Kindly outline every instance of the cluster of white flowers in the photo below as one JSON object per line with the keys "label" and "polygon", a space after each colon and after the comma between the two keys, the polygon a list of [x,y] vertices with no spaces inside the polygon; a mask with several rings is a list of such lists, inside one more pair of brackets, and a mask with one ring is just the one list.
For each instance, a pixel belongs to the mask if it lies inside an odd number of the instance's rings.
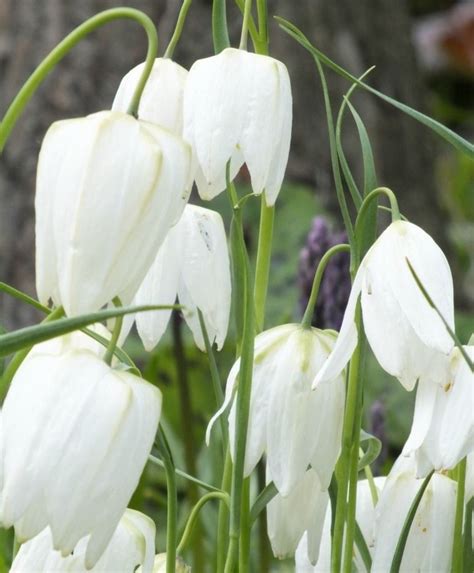
{"label": "cluster of white flowers", "polygon": [[[267,206],[276,203],[288,159],[292,118],[291,88],[286,67],[272,58],[230,48],[215,56],[196,62],[189,72],[169,59],[156,60],[139,106],[137,119],[125,113],[144,65],[138,66],[123,78],[111,110],[55,123],[46,134],[39,157],[36,200],[37,289],[40,302],[63,307],[67,317],[94,312],[118,298],[124,304],[172,305],[178,299],[197,346],[206,349],[200,317],[212,342],[221,348],[227,335],[231,302],[230,264],[224,225],[218,212],[187,204],[194,181],[202,199],[210,200],[226,188],[226,169],[233,179],[245,161],[254,194],[264,194]],[[373,560],[372,572],[389,570],[405,517],[425,475],[436,470],[420,505],[403,559],[402,570],[450,571],[457,484],[445,474],[474,451],[474,376],[434,308],[428,303],[410,271],[409,262],[449,326],[454,330],[453,284],[449,265],[437,244],[416,225],[398,219],[384,231],[364,257],[356,275],[340,333],[291,323],[279,326],[256,335],[244,475],[248,477],[264,457],[268,483],[273,482],[279,494],[268,505],[268,533],[276,557],[296,556],[297,571],[328,571],[331,553],[331,512],[328,491],[340,453],[346,397],[346,367],[359,341],[355,315],[360,303],[364,333],[379,364],[408,390],[418,389],[411,436],[387,479],[358,483],[357,519]],[[160,391],[118,363],[106,364],[104,346],[80,332],[34,346],[15,374],[3,407],[1,421],[0,522],[6,527],[13,526],[22,545],[11,571],[135,571],[162,571],[167,557],[155,554],[155,526],[149,518],[127,508],[154,443],[161,412]],[[166,329],[171,310],[148,312],[133,317],[146,350],[154,349]],[[230,450],[234,452],[240,359],[228,374],[225,401],[208,426],[208,442],[213,422],[229,407]],[[354,560],[359,571],[367,568],[357,551]],[[110,332],[98,324],[95,332],[110,340]],[[134,322],[125,320],[121,340]],[[474,489],[469,476],[466,495],[471,497]],[[464,349],[474,359],[474,346]]]}
{"label": "cluster of white flowers", "polygon": [[[210,199],[225,188],[227,162],[234,176],[246,160],[256,195],[263,192],[271,205],[279,192],[288,156],[291,131],[291,91],[286,67],[272,58],[229,48],[219,55],[195,63],[190,72],[168,59],[156,59],[141,100],[137,119],[125,112],[143,69],[143,63],[123,78],[111,110],[52,124],[46,135],[39,155],[36,200],[36,276],[39,301],[63,308],[67,317],[93,312],[119,297],[121,303],[173,305],[177,296],[199,349],[205,348],[198,312],[202,313],[209,339],[221,348],[227,335],[231,296],[230,263],[223,220],[217,212],[187,203],[195,179],[202,198]],[[154,563],[155,526],[148,517],[127,509],[154,442],[161,413],[161,393],[157,388],[126,369],[116,358],[110,366],[104,361],[105,347],[80,332],[34,346],[15,374],[2,411],[0,520],[4,527],[14,526],[16,538],[22,544],[11,571],[133,571],[140,565],[144,573],[163,570],[166,558],[158,555]],[[165,330],[171,311],[154,312],[134,317],[146,350],[155,347]],[[112,335],[99,324],[93,330],[107,340]],[[122,341],[132,323],[125,320]]]}

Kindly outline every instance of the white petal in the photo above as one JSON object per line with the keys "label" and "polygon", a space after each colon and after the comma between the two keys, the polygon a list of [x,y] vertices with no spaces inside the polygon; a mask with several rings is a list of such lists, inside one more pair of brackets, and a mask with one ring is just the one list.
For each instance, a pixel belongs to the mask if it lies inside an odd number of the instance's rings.
{"label": "white petal", "polygon": [[[156,58],[152,70],[142,95],[138,111],[139,118],[156,124],[167,129],[177,135],[181,135],[183,126],[183,106],[184,88],[187,76],[187,70],[169,58]],[[143,62],[131,70],[125,75],[120,84],[112,105],[112,110],[127,112],[145,65]]]}
{"label": "white petal", "polygon": [[439,387],[432,382],[421,379],[418,383],[413,421],[411,431],[403,450],[404,455],[408,455],[421,447],[426,437],[431,426],[436,399]]}
{"label": "white petal", "polygon": [[[176,299],[181,263],[182,243],[179,223],[170,230],[134,299],[134,304],[141,305],[150,305],[154,304],[171,305],[175,303]],[[165,331],[171,315],[172,310],[159,310],[161,311],[138,313],[136,318],[137,330],[146,350],[151,351],[158,343]]]}
{"label": "white petal", "polygon": [[357,345],[358,336],[356,326],[354,320],[356,307],[364,278],[365,268],[361,265],[356,274],[347,305],[340,331],[335,346],[328,359],[315,378],[313,385],[313,389],[322,382],[326,382],[338,377],[343,371],[350,359]]}
{"label": "white petal", "polygon": [[[230,265],[226,236],[223,222],[221,216],[217,212],[192,205],[188,205],[183,215],[182,222],[183,235],[185,243],[183,250],[183,259],[181,267],[182,279],[186,292],[192,300],[194,306],[201,310],[211,342],[215,339],[218,349],[222,348],[227,332],[229,320],[231,301],[231,288]],[[193,331],[196,342],[203,340],[199,320]],[[197,344],[202,348],[203,344]]]}

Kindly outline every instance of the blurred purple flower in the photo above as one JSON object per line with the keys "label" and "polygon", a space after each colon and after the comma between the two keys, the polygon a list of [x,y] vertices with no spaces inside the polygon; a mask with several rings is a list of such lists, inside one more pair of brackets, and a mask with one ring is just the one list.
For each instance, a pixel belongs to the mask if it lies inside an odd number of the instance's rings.
{"label": "blurred purple flower", "polygon": [[[314,326],[339,330],[351,289],[351,283],[349,270],[350,258],[349,253],[343,252],[332,257],[328,264],[320,287],[319,294],[312,322]],[[318,216],[313,219],[312,226],[308,234],[306,243],[300,254],[298,276],[298,282],[300,290],[300,308],[303,313],[308,302],[316,269],[323,255],[334,245],[347,242],[347,235],[345,231],[332,232],[325,217]]]}

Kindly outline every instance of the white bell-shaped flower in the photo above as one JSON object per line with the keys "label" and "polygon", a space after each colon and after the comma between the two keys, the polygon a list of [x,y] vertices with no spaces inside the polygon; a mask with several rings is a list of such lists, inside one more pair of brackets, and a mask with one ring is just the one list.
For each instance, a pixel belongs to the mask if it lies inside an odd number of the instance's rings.
{"label": "white bell-shaped flower", "polygon": [[[441,474],[434,474],[420,502],[411,527],[401,563],[400,571],[409,573],[413,571],[430,573],[434,571],[442,573],[451,571],[451,563],[457,486],[456,482]],[[398,541],[408,512],[417,493],[424,480],[415,477],[415,458],[401,456],[396,462],[389,475],[377,505],[375,531],[375,542],[372,573],[386,573],[390,568]]]}
{"label": "white bell-shaped flower", "polygon": [[445,358],[453,347],[453,342],[440,318],[424,297],[412,275],[407,263],[409,261],[434,302],[450,326],[454,329],[453,284],[449,265],[442,251],[429,235],[416,225],[403,221],[396,221],[385,230],[366,254],[356,274],[336,346],[329,359],[317,376],[315,384],[320,380],[331,379],[338,375],[348,362],[357,344],[357,331],[354,320],[357,302],[360,295],[365,335],[380,365],[390,374],[398,378],[406,390],[412,390],[420,377],[427,376],[441,383],[444,375],[442,366]]}
{"label": "white bell-shaped flower", "polygon": [[[433,383],[431,380],[423,378],[418,382],[417,392],[412,430],[404,448],[405,456],[416,451],[417,469],[417,477],[424,477],[433,469],[439,471],[453,469],[465,456],[474,451],[474,375],[458,348],[454,348],[449,358],[446,358],[447,366],[445,370],[447,374],[443,385]],[[464,348],[470,357],[474,359],[474,346],[465,346]]]}
{"label": "white bell-shaped flower", "polygon": [[235,176],[244,161],[249,170],[253,192],[258,195],[264,191],[268,206],[274,204],[281,186],[288,159],[292,121],[292,100],[289,76],[284,64],[270,57],[231,48],[227,48],[217,55],[196,61],[190,69],[184,95],[184,138],[192,144],[199,168],[196,180],[199,193],[203,199],[211,199],[226,188],[225,175],[227,162],[231,160],[231,178]]}
{"label": "white bell-shaped flower", "polygon": [[[328,488],[340,450],[345,394],[344,378],[342,374],[313,390],[310,385],[329,355],[335,343],[335,332],[306,328],[298,324],[287,324],[265,331],[255,338],[255,353],[244,474],[248,477],[265,451],[268,470],[279,492],[284,496],[288,495],[303,477],[310,464],[318,476],[323,490]],[[207,437],[215,420],[225,410],[232,400],[240,368],[239,359],[229,373],[224,404],[211,421],[208,428]],[[229,414],[230,445],[232,454],[235,435],[235,402]]]}
{"label": "white bell-shaped flower", "polygon": [[[184,307],[184,318],[192,331],[196,344],[202,350],[206,350],[198,315],[198,308],[202,313],[211,344],[214,340],[220,350],[227,335],[231,302],[231,287],[230,264],[225,229],[221,216],[217,212],[193,205],[187,205],[180,220],[169,232],[135,298],[135,304],[174,304],[176,297]],[[136,318],[138,332],[147,351],[154,348],[164,333],[172,311],[140,313]]]}
{"label": "white bell-shaped flower", "polygon": [[[186,69],[170,59],[166,58],[157,58],[155,61],[141,98],[138,110],[139,119],[151,122],[167,129],[177,135],[182,135],[183,127],[183,105],[184,89],[188,73]],[[142,74],[145,64],[141,63],[131,70],[123,77],[113,102],[112,109],[126,113]]]}
{"label": "white bell-shaped flower", "polygon": [[[305,532],[298,545],[295,556],[295,573],[326,573],[331,570],[331,522],[332,516],[331,505],[327,504],[319,553],[316,565],[311,557],[309,542],[310,542],[310,532]],[[375,540],[375,520],[376,504],[368,480],[359,480],[357,486],[356,519],[370,553],[372,553]],[[356,545],[354,545],[354,556],[355,570],[362,573],[370,573],[367,569]],[[373,485],[378,497],[383,489],[386,477],[375,477]]]}
{"label": "white bell-shaped flower", "polygon": [[136,292],[168,230],[179,218],[188,199],[192,181],[190,147],[180,138],[153,124],[136,120],[130,116],[119,112],[101,112],[86,117],[57,122],[50,127],[43,142],[39,158],[36,199],[36,280],[39,300],[46,304],[51,298],[56,306],[62,305],[69,316],[95,311],[118,296],[127,304]]}
{"label": "white bell-shaped flower", "polygon": [[[267,507],[267,528],[269,537],[274,555],[280,559],[294,556],[297,547],[303,534],[307,531],[307,553],[309,561],[314,563],[318,560],[319,550],[325,517],[329,499],[328,491],[322,491],[320,483],[316,473],[310,468],[288,496],[284,497],[279,494],[271,500]],[[268,482],[273,481],[269,472],[266,478]]]}
{"label": "white bell-shaped flower", "polygon": [[89,571],[100,573],[106,572],[123,573],[133,573],[139,565],[143,573],[152,573],[154,560],[156,528],[154,522],[147,516],[137,511],[127,509],[123,515],[113,535],[104,552],[94,567],[86,568],[85,560],[88,538],[81,539],[74,549],[74,554],[64,557],[53,548],[53,539],[49,528],[44,529],[40,534],[22,545],[12,565],[10,573],[24,573],[28,572],[47,573],[52,571],[85,573]]}
{"label": "white bell-shaped flower", "polygon": [[34,348],[16,372],[3,407],[3,466],[4,478],[0,515],[5,528],[14,525],[17,538],[23,542],[35,537],[48,525],[51,529],[54,547],[65,556],[71,553],[82,538],[88,536],[85,562],[87,568],[93,567],[104,551],[137,485],[153,443],[161,411],[161,393],[156,387],[125,371],[109,367],[98,355],[103,352],[103,346],[91,350],[88,337],[79,333],[74,344],[66,343],[59,354],[57,341],[43,343]]}

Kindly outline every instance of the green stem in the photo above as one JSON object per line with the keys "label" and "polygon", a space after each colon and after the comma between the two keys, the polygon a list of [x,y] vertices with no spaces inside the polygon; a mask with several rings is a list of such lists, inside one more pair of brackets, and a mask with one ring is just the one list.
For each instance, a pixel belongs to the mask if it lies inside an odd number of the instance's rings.
{"label": "green stem", "polygon": [[210,492],[199,499],[195,506],[193,508],[190,514],[184,531],[177,549],[177,554],[180,555],[183,551],[189,539],[194,526],[198,518],[199,513],[208,501],[215,499],[222,501],[228,506],[229,504],[229,497],[227,493],[223,492]]}
{"label": "green stem", "polygon": [[434,472],[432,470],[424,480],[413,501],[406,518],[399,538],[397,544],[390,570],[390,573],[399,573],[404,551],[408,538],[412,523],[413,523],[419,504]]}
{"label": "green stem", "polygon": [[[364,466],[364,472],[369,485],[370,492],[373,505],[375,507],[378,501],[378,491],[375,482],[373,474],[369,464]],[[363,455],[363,450],[359,447],[359,456]]]}
{"label": "green stem", "polygon": [[250,535],[252,523],[250,517],[250,478],[248,477],[243,481],[242,490],[241,532],[239,546],[239,566],[238,568],[240,573],[248,573],[250,570],[250,546],[251,542]]}
{"label": "green stem", "polygon": [[258,25],[259,47],[258,53],[263,54],[268,54],[268,46],[269,42],[268,33],[268,25],[267,21],[268,19],[267,0],[256,0],[257,11]]}
{"label": "green stem", "polygon": [[314,314],[314,310],[317,300],[320,285],[327,265],[330,259],[335,255],[341,252],[350,252],[350,246],[347,244],[340,244],[332,247],[324,254],[319,263],[314,277],[310,296],[302,321],[302,326],[305,328],[310,328]]}
{"label": "green stem", "polygon": [[[189,383],[187,359],[182,337],[182,325],[181,318],[178,313],[173,313],[172,320],[173,346],[175,361],[179,401],[181,413],[181,423],[184,446],[185,462],[186,471],[192,475],[196,475],[196,461],[195,456],[197,452],[194,437],[193,419],[194,419],[191,397],[191,384]],[[205,553],[203,549],[202,528],[198,522],[194,532],[193,541],[193,565],[195,569],[200,570],[204,568]],[[192,507],[198,502],[198,492],[196,486],[193,482],[188,482],[187,495]]]}
{"label": "green stem", "polygon": [[230,46],[230,43],[227,24],[226,7],[226,0],[213,0],[212,7],[212,31],[214,50],[216,54],[217,54]]}
{"label": "green stem", "polygon": [[352,448],[350,460],[348,491],[348,502],[346,518],[347,525],[346,530],[343,565],[343,573],[351,573],[352,569],[353,553],[353,549],[356,526],[356,513],[357,493],[358,471],[360,440],[360,430],[362,418],[362,393],[363,387],[360,382],[361,378],[361,360],[363,345],[363,341],[361,341],[359,355],[357,362],[354,366],[357,370],[357,399],[356,412],[352,434]]}
{"label": "green stem", "polygon": [[401,219],[398,203],[396,196],[393,191],[386,187],[378,187],[372,191],[365,197],[363,202],[358,213],[356,224],[356,228],[359,226],[364,217],[366,212],[372,201],[380,195],[385,195],[389,199],[391,208],[392,222],[394,222]]}
{"label": "green stem", "polygon": [[[106,351],[104,358],[105,364],[111,365],[115,352],[122,327],[123,321],[123,316],[115,318],[114,326],[111,338]],[[118,308],[122,306],[122,304],[119,297],[115,297],[113,300],[114,307]]]}
{"label": "green stem", "polygon": [[177,529],[177,497],[176,474],[174,463],[168,443],[161,426],[158,433],[158,446],[162,455],[165,468],[167,487],[167,523],[166,546],[166,573],[175,573],[176,563]]}
{"label": "green stem", "polygon": [[[266,47],[261,44],[258,30],[252,15],[250,15],[249,20],[248,26],[248,30],[252,40],[256,53],[263,54],[267,54]],[[235,0],[235,2],[242,14],[243,15],[245,11],[245,0]]]}
{"label": "green stem", "polygon": [[467,462],[465,457],[458,465],[456,507],[454,531],[452,561],[452,572],[463,571],[463,554],[464,550],[463,537],[463,524],[465,496],[466,470]]}
{"label": "green stem", "polygon": [[464,532],[463,539],[464,537],[463,560],[463,573],[471,573],[474,569],[474,555],[473,546],[472,527],[472,523],[474,508],[474,498],[471,498],[466,505],[464,524]]}
{"label": "green stem", "polygon": [[[13,357],[6,368],[2,377],[0,401],[4,399],[10,384],[16,372],[33,347],[31,346],[18,351]],[[41,324],[48,323],[58,319],[64,316],[64,311],[63,307],[59,307],[50,312],[50,313],[42,322]]]}
{"label": "green stem", "polygon": [[236,404],[234,463],[232,470],[231,505],[229,539],[229,548],[224,573],[230,573],[234,571],[241,528],[243,481],[245,455],[248,427],[253,368],[255,330],[254,313],[254,300],[253,296],[250,266],[244,238],[241,208],[235,207],[236,203],[229,177],[229,164],[226,171],[227,186],[236,224],[236,234],[237,248],[240,254],[235,263],[242,266],[239,274],[243,279],[243,299],[240,307],[243,313],[241,357]]}
{"label": "green stem", "polygon": [[181,37],[184,26],[186,20],[187,14],[191,5],[192,0],[184,0],[179,13],[177,23],[171,39],[167,48],[164,55],[164,58],[172,58],[176,47]]}
{"label": "green stem", "polygon": [[262,331],[264,327],[265,308],[271,259],[273,231],[275,207],[266,205],[265,198],[263,194],[261,200],[260,223],[256,267],[254,291],[255,303],[255,320],[258,332]]}
{"label": "green stem", "polygon": [[136,117],[141,96],[157,55],[158,41],[156,29],[151,19],[142,12],[131,8],[115,8],[98,13],[77,27],[54,48],[35,70],[20,90],[8,109],[0,125],[0,152],[2,151],[15,124],[27,104],[37,89],[51,71],[68,53],[74,46],[93,31],[109,22],[119,19],[131,19],[141,24],[147,33],[148,41],[148,49],[145,66],[132,98],[129,108],[128,113]]}
{"label": "green stem", "polygon": [[[350,464],[353,441],[355,422],[358,418],[359,394],[359,370],[361,358],[361,345],[359,336],[359,342],[355,350],[350,363],[349,370],[348,385],[343,426],[342,447],[341,455],[339,460],[340,478],[338,481],[338,487],[331,561],[331,569],[332,573],[340,573],[341,569],[341,559],[344,534],[344,530],[347,508],[347,495],[350,473]],[[360,300],[357,305],[355,320],[359,335],[361,331],[360,327],[361,319]]]}
{"label": "green stem", "polygon": [[21,301],[46,314],[50,314],[50,309],[37,301],[37,300],[23,292],[5,283],[0,282],[0,291],[4,292],[9,295]]}
{"label": "green stem", "polygon": [[[227,546],[229,527],[228,529],[229,510],[224,504],[220,504],[218,516],[217,538],[216,573],[223,573],[225,564]],[[230,492],[232,476],[232,462],[229,447],[227,449],[222,480],[221,489],[226,492]]]}
{"label": "green stem", "polygon": [[[214,492],[221,492],[221,490],[207,483],[202,481],[195,477],[179,469],[175,468],[175,472],[177,476],[181,477],[196,484],[203,489],[207,491]],[[147,459],[154,464],[164,469],[166,468],[164,461],[154,455],[150,454]]]}
{"label": "green stem", "polygon": [[[224,394],[215,356],[212,346],[210,342],[202,311],[198,309],[198,316],[208,358],[212,384],[217,407],[219,408],[224,401]],[[219,423],[221,428],[223,447],[228,443],[228,429],[224,416],[219,416]]]}
{"label": "green stem", "polygon": [[248,33],[249,21],[251,14],[252,4],[252,0],[245,0],[244,13],[243,17],[243,21],[239,46],[239,49],[246,50],[247,48],[247,39]]}

